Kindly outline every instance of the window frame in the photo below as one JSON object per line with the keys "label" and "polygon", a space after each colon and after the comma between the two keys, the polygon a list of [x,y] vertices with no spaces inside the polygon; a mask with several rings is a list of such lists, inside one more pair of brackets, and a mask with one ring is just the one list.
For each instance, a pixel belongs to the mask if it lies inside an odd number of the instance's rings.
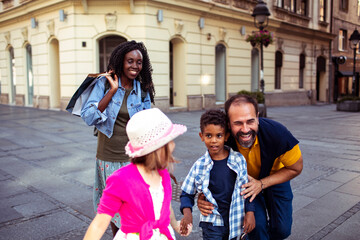
{"label": "window frame", "polygon": [[347,48],[347,30],[343,29],[339,29],[338,40],[338,50],[341,51],[345,51]]}
{"label": "window frame", "polygon": [[339,10],[344,12],[348,12],[348,8],[349,2],[348,0],[340,0],[339,3]]}
{"label": "window frame", "polygon": [[304,76],[306,65],[306,55],[303,53],[301,53],[299,57],[299,89],[304,89]]}
{"label": "window frame", "polygon": [[319,21],[324,22],[326,22],[327,16],[327,0],[319,0]]}
{"label": "window frame", "polygon": [[275,54],[275,76],[274,89],[277,90],[281,90],[281,76],[283,61],[283,53],[280,51],[276,51]]}

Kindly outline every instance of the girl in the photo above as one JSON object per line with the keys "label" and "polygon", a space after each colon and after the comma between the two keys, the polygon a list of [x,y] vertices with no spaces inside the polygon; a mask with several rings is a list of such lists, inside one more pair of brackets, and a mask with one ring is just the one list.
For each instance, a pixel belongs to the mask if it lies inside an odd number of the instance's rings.
{"label": "girl", "polygon": [[[128,121],[134,114],[144,109],[149,109],[154,101],[154,95],[155,93],[152,78],[152,68],[147,50],[142,42],[128,41],[117,46],[113,51],[110,57],[106,76],[102,76],[96,83],[87,102],[81,112],[81,116],[88,125],[95,125],[98,131],[94,191],[93,198],[95,213],[103,192],[107,178],[115,171],[129,163],[129,159],[125,152],[125,146],[128,141],[126,134],[125,128]],[[112,220],[111,225],[114,237],[121,223],[119,214],[116,214]]]}
{"label": "girl", "polygon": [[[85,240],[92,239],[100,239],[107,228],[113,215],[119,211],[121,219],[121,227],[114,239],[120,240],[131,239],[146,240],[165,239],[175,239],[172,227],[180,234],[180,224],[176,220],[171,205],[171,198],[172,194],[170,176],[167,168],[171,168],[174,161],[172,154],[175,147],[174,139],[186,131],[186,126],[172,123],[169,118],[157,108],[153,108],[139,112],[130,119],[127,125],[126,130],[129,140],[125,148],[127,153],[131,158],[130,164],[116,171],[108,178],[105,189],[98,208],[98,212],[88,229],[84,238]],[[187,231],[184,235],[190,234],[192,227],[190,223]]]}

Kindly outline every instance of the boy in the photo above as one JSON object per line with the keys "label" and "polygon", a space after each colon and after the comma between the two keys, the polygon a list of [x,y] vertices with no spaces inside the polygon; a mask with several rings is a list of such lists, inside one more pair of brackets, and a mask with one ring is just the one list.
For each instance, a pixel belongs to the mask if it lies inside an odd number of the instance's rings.
{"label": "boy", "polygon": [[194,163],[182,186],[182,193],[180,197],[181,203],[180,209],[184,216],[181,222],[181,231],[185,232],[187,224],[192,223],[192,208],[194,204],[194,197],[197,192],[201,192],[205,195],[206,199],[214,205],[213,213],[207,216],[201,215],[199,225],[202,229],[203,233],[203,239],[217,239],[221,240],[234,239],[242,234],[241,227],[243,227],[243,233],[248,233],[252,231],[255,226],[254,205],[240,196],[240,187],[248,181],[246,161],[244,157],[239,153],[232,150],[224,144],[230,134],[227,127],[227,121],[225,113],[220,110],[208,110],[201,116],[200,123],[200,131],[199,136],[208,149],[206,153]]}

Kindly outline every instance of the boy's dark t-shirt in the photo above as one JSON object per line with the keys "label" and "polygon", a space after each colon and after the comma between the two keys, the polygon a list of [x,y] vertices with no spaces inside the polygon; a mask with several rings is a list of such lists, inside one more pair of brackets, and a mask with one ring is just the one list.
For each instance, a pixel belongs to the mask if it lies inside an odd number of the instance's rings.
{"label": "boy's dark t-shirt", "polygon": [[217,203],[219,208],[218,210],[222,217],[224,221],[224,226],[228,228],[229,226],[229,212],[236,179],[237,175],[235,172],[228,167],[227,162],[228,158],[221,160],[213,160],[213,167],[210,172],[209,187],[208,187]]}

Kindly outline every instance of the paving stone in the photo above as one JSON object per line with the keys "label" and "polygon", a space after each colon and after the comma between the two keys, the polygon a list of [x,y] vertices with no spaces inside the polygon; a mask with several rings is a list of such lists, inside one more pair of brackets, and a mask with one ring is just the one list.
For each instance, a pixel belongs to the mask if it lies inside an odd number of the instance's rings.
{"label": "paving stone", "polygon": [[7,205],[5,206],[13,207],[18,205],[22,205],[27,203],[32,202],[40,201],[45,198],[45,197],[38,192],[32,190],[34,189],[31,189],[27,188],[27,191],[14,195],[4,198],[6,199],[1,199],[2,206],[3,205]]}
{"label": "paving stone", "polygon": [[351,172],[347,171],[339,171],[325,178],[327,180],[339,182],[344,183],[348,182],[353,179],[357,177],[360,177],[360,174],[358,173]]}
{"label": "paving stone", "polygon": [[81,228],[86,227],[86,224],[79,219],[70,214],[63,212],[57,212],[49,215],[39,217],[30,221],[26,221],[15,224],[8,226],[2,227],[0,230],[0,236],[11,236],[11,239],[35,239],[40,240],[45,239],[64,233]]}
{"label": "paving stone", "polygon": [[[46,239],[49,240],[78,240],[83,238],[87,229],[87,227],[86,227],[84,228],[83,228],[75,230],[65,233],[60,234],[60,235],[48,238]],[[101,239],[102,240],[112,240],[113,238],[112,232],[110,228],[108,228],[108,230]]]}
{"label": "paving stone", "polygon": [[66,179],[73,179],[77,181],[78,182],[82,183],[90,188],[90,187],[92,188],[94,184],[94,182],[95,170],[90,168],[89,169],[77,171],[67,172],[69,173],[64,174],[64,177],[66,177]]}
{"label": "paving stone", "polygon": [[[10,208],[1,204],[0,211],[1,212],[0,217],[0,224],[10,221],[12,221],[18,219],[23,218],[23,215],[19,213],[19,212],[12,208]],[[1,237],[0,235],[0,239],[2,239]],[[1,231],[1,226],[0,229]]]}
{"label": "paving stone", "polygon": [[316,168],[318,169],[306,167],[305,168],[299,176],[291,180],[291,185],[294,192],[298,191],[301,189],[305,188],[310,184],[308,183],[312,184],[318,182],[322,176],[326,176],[327,172],[331,171],[328,169],[322,169]]}
{"label": "paving stone", "polygon": [[38,215],[42,213],[47,212],[49,211],[57,208],[58,207],[49,201],[44,199],[40,199],[37,201],[30,201],[30,202],[19,205],[14,206],[13,208],[18,212],[25,217],[30,217],[34,215]]}
{"label": "paving stone", "polygon": [[22,146],[15,143],[14,142],[4,138],[0,138],[0,150],[5,152],[8,151],[9,151],[21,148]]}
{"label": "paving stone", "polygon": [[292,232],[291,236],[286,239],[293,240],[300,240],[304,239],[304,240],[309,238],[313,235],[315,234],[328,224],[335,219],[327,212],[323,212],[320,214],[311,209],[304,208],[300,210],[299,210],[293,214],[293,223]]}
{"label": "paving stone", "polygon": [[93,201],[92,199],[88,199],[88,200],[84,202],[80,202],[69,205],[72,209],[78,212],[92,220],[95,216],[94,208],[93,205]]}
{"label": "paving stone", "polygon": [[348,194],[360,196],[360,177],[358,177],[343,185],[337,189],[335,190],[338,192],[346,193]]}
{"label": "paving stone", "polygon": [[64,157],[66,156],[70,158],[71,157],[68,153],[55,150],[50,150],[50,149],[47,151],[42,150],[38,151],[29,151],[28,153],[18,154],[16,153],[15,155],[19,158],[24,159],[28,161],[40,161],[44,159],[52,159],[54,162],[54,159],[60,157]]}
{"label": "paving stone", "polygon": [[0,200],[3,201],[3,199],[9,198],[9,197],[17,195],[22,193],[26,193],[30,191],[26,188],[26,187],[19,184],[10,179],[6,179],[8,180],[0,181]]}
{"label": "paving stone", "polygon": [[316,200],[316,198],[312,198],[301,194],[299,192],[295,192],[294,194],[293,203],[293,211],[294,213],[299,210],[303,208],[312,202]]}
{"label": "paving stone", "polygon": [[[340,217],[324,228],[319,232],[312,236],[310,239],[329,239],[327,240],[336,239],[358,239],[358,230],[360,225],[359,221],[360,216],[360,212],[359,211],[351,213],[357,207],[352,207],[352,208],[342,215]],[[360,205],[360,201],[359,203],[354,206]]]}
{"label": "paving stone", "polygon": [[345,193],[341,193],[336,191],[333,191],[323,196],[315,201],[314,201],[305,207],[304,208],[308,209],[313,211],[314,214],[318,213],[322,213],[326,212],[327,213],[331,216],[333,216],[333,219],[329,222],[332,222],[336,217],[341,215],[344,213],[360,201],[360,197],[359,196],[351,195]]}
{"label": "paving stone", "polygon": [[317,182],[310,185],[303,189],[298,191],[298,193],[313,198],[320,198],[326,194],[341,186],[341,183],[324,180],[321,180]]}
{"label": "paving stone", "polygon": [[95,155],[90,158],[85,156],[74,156],[70,155],[72,156],[59,157],[55,159],[45,159],[41,161],[35,162],[38,166],[47,170],[53,172],[58,175],[65,175],[72,172],[85,171],[91,170],[96,171],[93,169],[95,166]]}

